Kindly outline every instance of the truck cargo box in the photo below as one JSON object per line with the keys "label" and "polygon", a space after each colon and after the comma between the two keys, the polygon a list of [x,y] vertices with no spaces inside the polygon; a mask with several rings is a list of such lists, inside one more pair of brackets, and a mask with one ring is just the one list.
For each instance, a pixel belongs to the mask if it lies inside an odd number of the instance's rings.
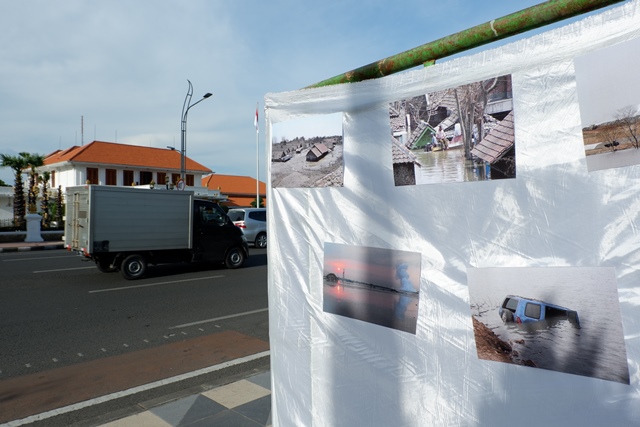
{"label": "truck cargo box", "polygon": [[187,191],[155,190],[126,187],[96,185],[73,186],[66,189],[66,218],[65,245],[68,249],[81,251],[87,254],[105,252],[180,249],[191,249],[193,244],[191,231],[192,227],[193,192]]}

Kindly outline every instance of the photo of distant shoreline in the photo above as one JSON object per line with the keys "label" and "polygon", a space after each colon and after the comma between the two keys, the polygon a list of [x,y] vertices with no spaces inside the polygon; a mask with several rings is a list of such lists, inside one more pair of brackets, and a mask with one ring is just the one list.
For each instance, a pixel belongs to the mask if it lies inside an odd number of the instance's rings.
{"label": "photo of distant shoreline", "polygon": [[640,38],[592,52],[575,59],[576,81],[582,126],[582,132],[588,172],[629,166],[640,164],[640,87],[637,83],[637,71],[640,64]]}
{"label": "photo of distant shoreline", "polygon": [[330,243],[325,243],[324,250],[323,291],[323,311],[329,313],[367,322],[414,334],[416,333],[420,288],[420,276],[421,254],[413,252]]}

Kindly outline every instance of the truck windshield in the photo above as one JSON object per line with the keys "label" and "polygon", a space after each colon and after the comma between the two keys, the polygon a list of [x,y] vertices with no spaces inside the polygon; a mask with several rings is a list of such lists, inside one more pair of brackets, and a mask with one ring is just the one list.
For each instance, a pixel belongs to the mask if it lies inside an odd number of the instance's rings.
{"label": "truck windshield", "polygon": [[199,206],[199,213],[202,223],[211,223],[220,225],[224,225],[226,222],[226,216],[222,210],[218,210],[215,206],[204,205],[206,206]]}

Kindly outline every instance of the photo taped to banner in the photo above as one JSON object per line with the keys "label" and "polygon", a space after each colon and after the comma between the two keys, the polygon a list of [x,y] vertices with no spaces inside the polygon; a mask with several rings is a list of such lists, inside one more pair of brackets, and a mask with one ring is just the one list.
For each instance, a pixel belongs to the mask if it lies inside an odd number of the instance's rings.
{"label": "photo taped to banner", "polygon": [[494,180],[516,177],[516,169],[512,86],[510,74],[481,81],[390,103],[389,110],[392,133],[392,146],[394,181],[396,186]]}

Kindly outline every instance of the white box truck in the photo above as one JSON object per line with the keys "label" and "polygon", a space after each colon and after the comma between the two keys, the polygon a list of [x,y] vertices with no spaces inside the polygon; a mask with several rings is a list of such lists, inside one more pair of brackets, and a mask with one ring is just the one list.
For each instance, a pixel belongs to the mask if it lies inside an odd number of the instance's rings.
{"label": "white box truck", "polygon": [[96,185],[72,186],[66,189],[66,219],[64,242],[68,250],[77,252],[86,259],[94,261],[99,270],[104,272],[119,271],[128,280],[142,278],[149,264],[202,261],[225,264],[229,268],[241,268],[249,254],[246,240],[241,230],[232,223],[220,206],[213,202],[195,198],[193,192]]}

